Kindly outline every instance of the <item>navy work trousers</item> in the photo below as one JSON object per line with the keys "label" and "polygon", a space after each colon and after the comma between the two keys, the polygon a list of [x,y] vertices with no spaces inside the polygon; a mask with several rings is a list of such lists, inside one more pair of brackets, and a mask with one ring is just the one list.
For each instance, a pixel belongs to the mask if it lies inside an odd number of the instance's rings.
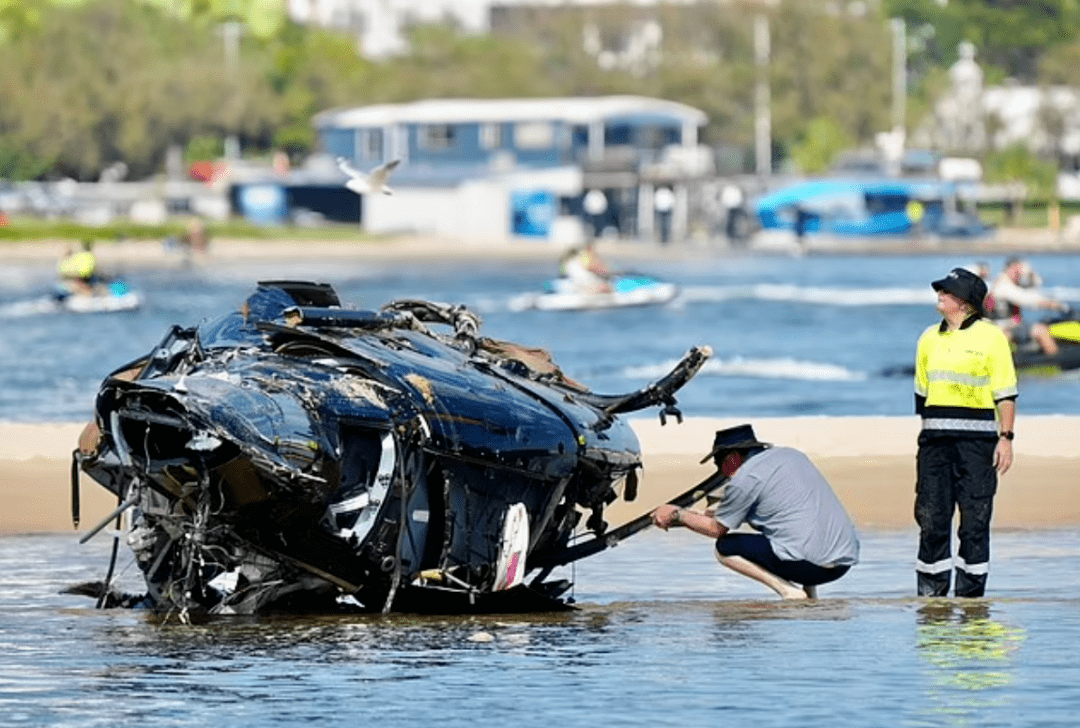
{"label": "navy work trousers", "polygon": [[956,574],[955,597],[979,597],[984,594],[990,555],[990,524],[994,497],[997,487],[997,474],[992,461],[997,439],[935,435],[924,431],[920,434],[918,444],[915,519],[920,529],[920,537],[916,570],[918,594],[922,596],[947,596],[950,585],[950,576],[954,565],[951,555],[951,536],[954,511],[959,510],[959,547],[955,567]]}

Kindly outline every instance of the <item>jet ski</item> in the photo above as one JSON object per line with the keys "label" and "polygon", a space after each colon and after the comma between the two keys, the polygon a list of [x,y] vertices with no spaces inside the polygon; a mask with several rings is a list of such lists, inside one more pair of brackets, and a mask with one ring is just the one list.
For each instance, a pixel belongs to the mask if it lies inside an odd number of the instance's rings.
{"label": "jet ski", "polygon": [[75,313],[102,313],[134,310],[142,306],[142,295],[130,288],[125,281],[118,279],[94,284],[90,291],[82,290],[64,282],[58,282],[54,289],[53,298],[60,309]]}
{"label": "jet ski", "polygon": [[1032,374],[1054,374],[1071,370],[1080,369],[1080,312],[1071,309],[1062,315],[1045,321],[1052,336],[1058,345],[1058,353],[1052,356],[1043,352],[1036,342],[1029,342],[1019,347],[1013,347],[1014,362],[1018,372]]}
{"label": "jet ski", "polygon": [[[1019,375],[1054,375],[1062,372],[1080,369],[1080,313],[1075,309],[1070,309],[1060,316],[1044,320],[1058,345],[1059,352],[1052,356],[1044,353],[1036,341],[1031,341],[1019,346],[1013,343],[1012,349],[1014,365]],[[882,372],[882,376],[914,376],[914,367],[910,365],[888,367]]]}
{"label": "jet ski", "polygon": [[543,292],[523,294],[512,300],[510,306],[512,310],[579,310],[602,309],[666,304],[678,295],[678,285],[662,281],[652,276],[639,274],[616,274],[609,278],[610,290],[601,292],[580,290],[575,283],[566,277],[562,277],[547,281]]}
{"label": "jet ski", "polygon": [[[619,415],[652,407],[681,421],[674,396],[712,355],[708,347],[693,348],[666,376],[632,393],[601,395],[566,377],[545,350],[480,336],[480,317],[462,306],[419,300],[392,301],[375,312],[344,307],[331,285],[300,281],[262,281],[241,307],[187,329],[174,325],[148,354],[113,371],[100,386],[93,420],[83,432],[71,464],[73,517],[78,525],[81,473],[117,496],[117,510],[81,537],[85,542],[114,521],[127,523],[121,530],[146,583],[146,594],[122,594],[111,585],[112,562],[104,580],[75,587],[73,592],[97,597],[99,606],[141,606],[187,621],[194,616],[293,611],[433,612],[530,611],[572,608],[559,597],[571,584],[551,577],[553,569],[602,550],[645,526],[608,530],[603,510],[618,498],[634,499],[642,453],[632,428]],[[686,505],[722,484],[719,475],[683,494]]]}

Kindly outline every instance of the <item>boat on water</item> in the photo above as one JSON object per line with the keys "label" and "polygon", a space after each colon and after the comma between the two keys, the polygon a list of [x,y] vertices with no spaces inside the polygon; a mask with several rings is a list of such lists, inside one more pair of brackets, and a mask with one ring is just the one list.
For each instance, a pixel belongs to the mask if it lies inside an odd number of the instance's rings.
{"label": "boat on water", "polygon": [[[117,510],[82,537],[86,541],[124,513],[126,538],[147,586],[146,594],[120,594],[111,587],[112,563],[104,580],[74,587],[73,592],[96,597],[99,604],[148,607],[185,620],[197,614],[248,614],[274,610],[409,612],[531,611],[570,608],[560,596],[571,584],[552,577],[554,569],[603,550],[649,525],[647,516],[610,530],[603,512],[616,498],[635,499],[641,446],[623,414],[659,406],[661,422],[681,418],[674,397],[712,354],[708,347],[690,349],[666,376],[628,394],[601,395],[566,377],[545,351],[481,336],[479,316],[462,306],[419,300],[393,301],[374,311],[346,308],[330,285],[299,281],[263,281],[240,307],[187,329],[174,325],[151,352],[111,373],[100,386],[93,423],[88,424],[73,455],[72,502],[77,525],[81,472],[117,496]],[[719,473],[671,502],[688,505],[723,484]]]}
{"label": "boat on water", "polygon": [[1021,347],[1014,347],[1014,362],[1018,372],[1030,374],[1053,374],[1080,369],[1080,312],[1071,311],[1063,316],[1046,322],[1051,335],[1058,346],[1058,352],[1054,355],[1045,354],[1036,342],[1030,342]]}
{"label": "boat on water", "polygon": [[[1065,372],[1080,370],[1080,312],[1073,310],[1061,316],[1046,321],[1048,328],[1058,347],[1058,352],[1053,355],[1046,354],[1035,341],[1028,342],[1021,346],[1013,345],[1013,354],[1014,366],[1019,374],[1032,376],[1045,375],[1051,376]],[[914,376],[914,367],[909,364],[887,368],[883,373],[884,376]]]}
{"label": "boat on water", "polygon": [[974,214],[960,210],[957,202],[960,192],[958,183],[934,179],[883,177],[870,175],[821,178],[801,181],[763,195],[756,203],[756,213],[762,229],[768,232],[784,231],[800,238],[822,236],[841,239],[902,237],[921,234],[953,238],[970,238],[988,234],[993,230]]}
{"label": "boat on water", "polygon": [[561,277],[547,281],[544,292],[521,294],[510,301],[511,310],[585,310],[657,305],[663,305],[675,299],[679,291],[677,284],[662,281],[652,276],[637,274],[616,274],[609,278],[610,291],[581,291],[569,278]]}
{"label": "boat on water", "polygon": [[109,282],[95,285],[91,291],[77,290],[60,282],[55,288],[53,298],[59,309],[74,313],[105,313],[136,310],[144,303],[142,295],[128,286],[124,280],[114,280]]}

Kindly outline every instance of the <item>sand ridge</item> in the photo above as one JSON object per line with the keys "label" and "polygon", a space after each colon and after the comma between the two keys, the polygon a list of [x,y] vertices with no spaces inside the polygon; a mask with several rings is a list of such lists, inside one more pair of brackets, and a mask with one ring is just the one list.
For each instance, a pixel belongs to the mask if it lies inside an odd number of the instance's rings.
{"label": "sand ridge", "polygon": [[[698,462],[710,449],[715,430],[745,422],[751,423],[762,440],[803,450],[826,476],[860,529],[914,529],[913,516],[917,417],[903,417],[689,418],[680,424],[670,421],[662,428],[657,418],[636,418],[629,420],[642,445],[643,463],[638,498],[632,503],[618,501],[607,510],[609,523],[617,524],[643,513],[711,475],[714,466]],[[994,528],[1059,528],[1080,526],[1080,450],[1074,440],[1080,429],[1080,416],[1021,416],[1017,419],[1014,467],[1001,479],[994,517]],[[71,456],[84,423],[0,423],[0,535],[19,533],[71,532]],[[116,498],[82,474],[81,478],[82,530],[92,527],[116,506]]]}

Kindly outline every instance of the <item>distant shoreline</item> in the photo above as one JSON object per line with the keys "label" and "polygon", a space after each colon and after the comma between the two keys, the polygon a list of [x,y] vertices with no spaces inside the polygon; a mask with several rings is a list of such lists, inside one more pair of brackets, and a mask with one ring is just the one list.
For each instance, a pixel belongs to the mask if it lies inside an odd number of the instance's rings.
{"label": "distant shoreline", "polygon": [[[187,254],[181,248],[153,240],[98,240],[95,249],[102,267],[121,270],[181,268],[187,266],[214,266],[240,264],[254,260],[275,261],[303,258],[309,260],[345,260],[389,263],[403,261],[454,263],[525,260],[555,261],[563,248],[551,241],[523,239],[503,242],[491,242],[418,235],[363,238],[358,234],[357,239],[263,239],[213,238],[206,253]],[[877,255],[892,256],[962,255],[989,257],[1016,254],[1080,253],[1080,240],[1067,242],[1050,229],[1000,229],[991,237],[970,240],[946,239],[915,244],[906,239],[882,239],[810,238],[809,256]],[[614,261],[688,260],[715,259],[736,256],[788,256],[799,253],[793,239],[785,242],[781,234],[779,246],[750,248],[719,241],[692,241],[667,245],[647,241],[625,240],[599,240],[597,250]],[[0,261],[10,264],[53,266],[73,241],[59,240],[14,241],[0,242]]]}

